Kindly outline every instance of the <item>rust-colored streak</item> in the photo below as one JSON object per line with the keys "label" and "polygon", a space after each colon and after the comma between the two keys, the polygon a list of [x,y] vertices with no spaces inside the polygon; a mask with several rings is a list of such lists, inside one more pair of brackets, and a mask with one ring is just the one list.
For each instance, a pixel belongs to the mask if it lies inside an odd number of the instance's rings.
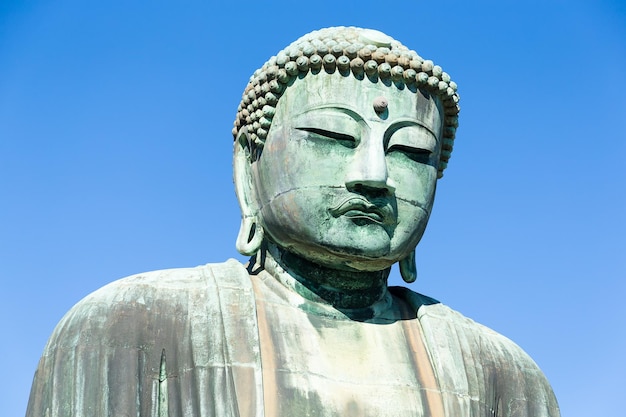
{"label": "rust-colored streak", "polygon": [[417,318],[410,320],[402,320],[403,329],[408,343],[413,354],[412,358],[418,380],[422,388],[422,397],[425,401],[425,416],[434,417],[445,417],[443,401],[440,389],[435,376],[433,367],[425,345],[419,320]]}
{"label": "rust-colored streak", "polygon": [[257,300],[256,307],[259,336],[263,386],[264,414],[265,417],[279,417],[278,412],[278,400],[276,394],[276,389],[277,385],[276,376],[275,349],[269,326],[263,301],[258,299],[261,293],[258,287],[257,277],[251,277],[252,286],[256,295],[255,300]]}

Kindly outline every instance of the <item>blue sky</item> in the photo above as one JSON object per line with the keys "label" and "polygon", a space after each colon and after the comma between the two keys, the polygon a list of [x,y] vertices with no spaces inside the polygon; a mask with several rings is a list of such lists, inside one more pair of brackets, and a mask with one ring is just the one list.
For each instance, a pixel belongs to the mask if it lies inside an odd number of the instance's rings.
{"label": "blue sky", "polygon": [[[218,262],[237,255],[234,244],[240,218],[231,175],[232,124],[242,90],[253,71],[290,42],[309,31],[328,26],[351,25],[380,29],[444,68],[458,84],[462,107],[454,154],[439,186],[433,216],[417,252],[418,280],[410,288],[436,298],[517,342],[535,359],[551,381],[564,416],[622,415],[626,343],[626,220],[626,126],[626,4],[620,1],[468,1],[383,3],[320,1],[305,7],[292,2],[156,2],[110,1],[99,4],[69,0],[0,3],[0,316],[2,369],[0,399],[6,416],[24,415],[32,377],[46,340],[64,313],[83,297],[112,280],[143,271]],[[399,274],[394,270],[391,282],[399,284]]]}

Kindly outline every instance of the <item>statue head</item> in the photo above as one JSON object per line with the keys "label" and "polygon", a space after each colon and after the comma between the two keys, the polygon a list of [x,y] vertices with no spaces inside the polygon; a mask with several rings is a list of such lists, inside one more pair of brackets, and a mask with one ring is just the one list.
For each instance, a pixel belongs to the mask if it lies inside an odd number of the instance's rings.
{"label": "statue head", "polygon": [[236,247],[242,254],[255,255],[264,240],[315,263],[331,268],[368,271],[382,270],[399,261],[403,277],[409,281],[414,279],[414,250],[425,229],[433,203],[437,179],[441,178],[452,150],[459,112],[456,85],[442,69],[380,32],[366,29],[338,27],[312,32],[296,41],[255,72],[244,92],[233,131],[235,142],[234,176],[237,194],[242,211],[242,224]]}

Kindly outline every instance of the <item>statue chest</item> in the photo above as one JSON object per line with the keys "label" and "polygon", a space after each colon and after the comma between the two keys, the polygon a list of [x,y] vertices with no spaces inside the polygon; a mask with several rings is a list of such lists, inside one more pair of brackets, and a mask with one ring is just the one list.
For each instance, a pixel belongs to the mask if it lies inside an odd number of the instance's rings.
{"label": "statue chest", "polygon": [[260,297],[262,305],[258,304],[265,410],[266,416],[386,416],[436,416],[437,398],[433,398],[438,390],[428,355],[422,341],[417,319],[396,321],[384,324],[369,323],[318,315],[268,297]]}

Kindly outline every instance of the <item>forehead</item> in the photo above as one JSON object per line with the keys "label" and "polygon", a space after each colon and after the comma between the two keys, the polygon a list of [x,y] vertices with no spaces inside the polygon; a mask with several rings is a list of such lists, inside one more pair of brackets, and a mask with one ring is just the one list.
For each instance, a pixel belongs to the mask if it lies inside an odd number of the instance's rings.
{"label": "forehead", "polygon": [[383,121],[375,112],[373,104],[375,99],[382,96],[388,100],[388,122],[399,119],[409,119],[427,127],[435,136],[440,137],[443,115],[440,100],[436,97],[419,90],[412,91],[405,87],[401,89],[393,85],[385,85],[382,81],[372,82],[367,79],[359,80],[352,76],[343,76],[337,72],[331,74],[322,73],[297,79],[288,87],[278,103],[272,125],[282,125],[286,123],[292,118],[312,110],[333,107],[350,110],[364,120]]}

